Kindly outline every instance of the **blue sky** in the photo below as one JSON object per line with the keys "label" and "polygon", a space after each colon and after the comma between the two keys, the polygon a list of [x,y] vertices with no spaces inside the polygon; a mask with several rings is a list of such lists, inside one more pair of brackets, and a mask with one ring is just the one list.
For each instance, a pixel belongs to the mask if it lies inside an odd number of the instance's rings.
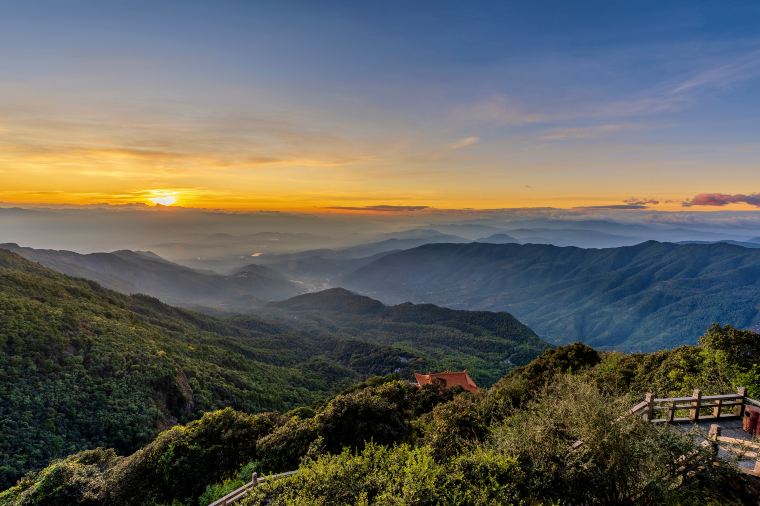
{"label": "blue sky", "polygon": [[[174,192],[188,205],[259,208],[304,208],[387,204],[468,207],[566,206],[620,203],[633,197],[676,208],[699,194],[752,195],[760,190],[760,141],[760,2],[276,2],[0,1],[0,192],[0,201],[120,202],[138,200],[157,191]],[[752,206],[753,199],[733,198],[730,206]]]}

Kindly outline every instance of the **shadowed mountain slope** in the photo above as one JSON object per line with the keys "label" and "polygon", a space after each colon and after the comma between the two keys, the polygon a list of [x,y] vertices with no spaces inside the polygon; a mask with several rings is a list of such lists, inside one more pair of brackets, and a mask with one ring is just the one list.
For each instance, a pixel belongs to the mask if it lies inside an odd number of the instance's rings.
{"label": "shadowed mountain slope", "polygon": [[14,252],[28,259],[65,274],[95,281],[106,287],[125,293],[142,293],[156,297],[167,303],[188,307],[209,308],[232,311],[245,311],[263,302],[290,297],[303,291],[300,287],[278,272],[268,267],[257,265],[247,266],[227,276],[207,271],[198,271],[166,260],[150,252],[140,252],[124,250],[107,253],[81,254],[69,251],[45,250],[20,247],[15,244],[4,244],[0,247]]}
{"label": "shadowed mountain slope", "polygon": [[605,249],[564,248],[547,245],[435,244],[387,255],[357,270],[342,281],[344,285],[390,302],[407,300],[437,303],[448,307],[509,311],[551,342],[560,343],[581,340],[594,346],[639,351],[694,343],[704,328],[715,322],[745,328],[760,322],[760,251],[728,244],[675,244],[650,241],[635,246]]}

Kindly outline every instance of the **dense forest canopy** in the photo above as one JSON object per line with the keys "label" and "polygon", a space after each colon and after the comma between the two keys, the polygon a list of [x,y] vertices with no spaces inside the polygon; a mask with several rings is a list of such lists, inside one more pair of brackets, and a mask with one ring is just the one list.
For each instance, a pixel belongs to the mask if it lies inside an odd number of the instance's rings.
{"label": "dense forest canopy", "polygon": [[[373,330],[359,334],[340,322],[318,332],[297,328],[279,311],[282,323],[249,316],[220,320],[169,306],[144,295],[126,296],[103,288],[93,282],[64,276],[0,249],[0,435],[0,486],[9,486],[24,472],[42,467],[53,458],[100,446],[113,448],[120,454],[130,453],[152,439],[157,432],[176,423],[196,419],[205,412],[229,406],[250,413],[311,405],[370,375],[397,372],[409,378],[414,368],[470,367],[472,373],[484,386],[494,382],[506,371],[537,356],[546,346],[534,333],[506,314],[473,314],[423,306],[410,308],[421,323],[400,319],[388,322],[353,314],[350,324]],[[492,321],[508,322],[508,326],[494,327]],[[455,355],[444,351],[461,347]]]}
{"label": "dense forest canopy", "polygon": [[[639,417],[619,417],[648,390],[655,387],[658,395],[685,394],[697,385],[707,393],[721,393],[742,383],[756,397],[760,392],[760,380],[755,359],[760,353],[760,334],[715,326],[705,334],[698,345],[650,354],[600,353],[581,343],[548,350],[532,362],[507,374],[491,388],[472,395],[458,389],[442,390],[433,385],[417,388],[392,376],[375,378],[350,388],[326,402],[284,413],[247,414],[229,409],[204,414],[199,421],[169,429],[134,454],[124,457],[103,449],[80,452],[29,475],[0,495],[0,504],[206,504],[248,481],[252,472],[265,473],[299,469],[297,476],[264,483],[243,504],[301,505],[306,504],[559,504],[756,504],[759,486],[727,460],[716,460],[709,448],[699,447],[691,434],[643,422]],[[697,471],[688,474],[673,463],[688,452]]]}

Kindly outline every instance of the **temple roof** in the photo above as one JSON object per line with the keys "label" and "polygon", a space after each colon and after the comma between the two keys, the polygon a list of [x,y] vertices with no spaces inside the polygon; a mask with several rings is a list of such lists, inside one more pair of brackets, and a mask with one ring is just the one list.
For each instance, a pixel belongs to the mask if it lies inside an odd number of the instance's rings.
{"label": "temple roof", "polygon": [[459,386],[468,391],[473,392],[478,392],[478,387],[477,386],[466,370],[455,372],[448,371],[436,373],[423,374],[419,373],[415,373],[415,378],[419,386],[430,384],[436,379],[444,380],[446,388],[449,388]]}

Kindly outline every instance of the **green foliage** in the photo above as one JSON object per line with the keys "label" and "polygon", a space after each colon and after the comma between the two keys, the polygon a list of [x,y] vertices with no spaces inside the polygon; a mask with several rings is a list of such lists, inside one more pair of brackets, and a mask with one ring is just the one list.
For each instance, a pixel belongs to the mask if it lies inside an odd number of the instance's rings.
{"label": "green foliage", "polygon": [[249,415],[228,409],[206,414],[199,420],[184,426],[176,426],[162,433],[151,443],[128,457],[120,457],[112,450],[88,450],[51,464],[40,472],[27,475],[15,486],[0,495],[0,504],[34,505],[39,504],[118,504],[122,505],[160,503],[169,503],[174,500],[193,501],[205,491],[207,486],[227,477],[258,456],[256,441],[283,421],[279,415],[272,413],[256,415]]}
{"label": "green foliage", "polygon": [[541,355],[526,365],[513,370],[496,383],[485,395],[483,404],[486,416],[493,420],[498,420],[508,415],[513,409],[522,405],[551,381],[559,374],[568,373],[576,373],[587,370],[599,364],[602,360],[600,355],[587,345],[580,343],[576,343],[546,350]]}
{"label": "green foliage", "polygon": [[[535,333],[508,313],[496,312],[454,310],[429,304],[416,304],[406,303],[394,306],[386,306],[373,299],[337,288],[295,297],[283,302],[270,304],[265,316],[284,324],[293,325],[293,320],[297,317],[297,329],[326,340],[337,336],[351,336],[350,340],[344,340],[333,350],[341,360],[351,363],[353,367],[374,374],[382,374],[388,371],[372,368],[394,361],[401,372],[416,370],[441,370],[466,368],[480,386],[489,386],[514,367],[525,364],[546,348],[546,344],[537,337]],[[245,316],[232,320],[238,322],[245,321]],[[367,350],[369,343],[374,349]]]}
{"label": "green foliage", "polygon": [[481,505],[492,504],[513,504],[518,501],[519,485],[522,476],[516,460],[489,451],[479,450],[445,465],[436,461],[427,447],[414,448],[406,444],[391,448],[369,443],[362,452],[354,453],[346,450],[339,455],[327,455],[306,462],[295,477],[263,484],[243,504],[282,506],[289,505],[349,505],[394,504],[414,505],[463,504]]}
{"label": "green foliage", "polygon": [[410,439],[412,432],[412,420],[431,409],[437,404],[451,400],[453,395],[451,390],[437,391],[430,386],[419,389],[403,381],[379,382],[372,386],[353,390],[335,397],[312,418],[305,419],[294,417],[258,442],[262,469],[266,471],[282,471],[295,468],[318,440],[320,448],[327,452],[338,453],[344,448],[361,449],[368,440],[381,444],[392,444]]}
{"label": "green foliage", "polygon": [[[249,413],[314,405],[369,375],[399,371],[409,378],[413,368],[444,364],[444,341],[461,350],[446,359],[449,367],[474,366],[473,373],[487,378],[510,367],[499,361],[519,348],[526,357],[543,349],[544,344],[517,322],[506,318],[455,312],[433,307],[404,309],[403,322],[380,323],[372,312],[335,325],[328,331],[312,332],[313,321],[304,322],[305,330],[252,317],[219,320],[163,304],[155,298],[142,295],[128,296],[107,290],[93,282],[63,276],[0,249],[0,435],[14,435],[0,438],[0,489],[12,485],[24,472],[41,468],[52,460],[88,448],[111,447],[124,456],[148,442],[163,428],[198,418],[202,413],[229,406]],[[520,331],[504,337],[495,326],[506,321]],[[428,399],[413,397],[428,410],[438,401],[435,395]],[[303,452],[301,448],[281,463],[295,463]],[[381,415],[384,408],[378,402],[365,408]],[[302,410],[293,414],[305,420],[316,413]],[[370,305],[386,311],[386,307],[370,298]],[[420,324],[410,322],[418,316],[430,323]],[[496,366],[489,365],[492,357],[500,357]],[[368,328],[365,334],[353,328]],[[454,329],[466,324],[468,330]],[[389,427],[396,423],[386,418]]]}
{"label": "green foliage", "polygon": [[[510,417],[494,432],[493,447],[501,453],[517,456],[528,477],[527,485],[532,496],[544,501],[564,500],[570,503],[623,504],[635,502],[660,503],[669,499],[671,491],[680,481],[681,476],[664,463],[672,462],[693,448],[694,443],[690,436],[644,422],[637,417],[619,418],[631,404],[627,398],[611,398],[602,392],[592,383],[579,378],[559,376],[541,395]],[[701,457],[709,468],[712,456],[708,452]]]}
{"label": "green foliage", "polygon": [[[252,472],[282,471],[296,468],[304,457],[313,457],[328,453],[339,453],[345,448],[362,449],[368,441],[389,445],[409,439],[412,421],[428,406],[433,407],[432,396],[444,402],[452,398],[452,392],[418,389],[403,381],[381,381],[373,380],[372,384],[335,397],[312,417],[287,417],[274,413],[250,415],[227,409],[205,414],[200,420],[164,431],[151,443],[128,457],[117,457],[112,451],[99,467],[73,473],[73,466],[92,460],[85,451],[26,477],[0,497],[0,504],[34,504],[55,502],[129,505],[154,502],[168,503],[174,500],[193,502],[198,497],[216,497],[249,479]],[[88,493],[89,488],[100,494]]]}
{"label": "green foliage", "polygon": [[51,459],[88,448],[111,447],[124,454],[135,450],[155,436],[158,428],[199,417],[202,412],[228,406],[252,412],[309,404],[340,390],[360,376],[358,372],[325,358],[320,368],[313,367],[316,343],[304,344],[307,338],[292,335],[280,328],[277,334],[264,334],[235,327],[223,322],[165,305],[150,297],[123,295],[101,288],[97,284],[60,275],[6,252],[0,252],[0,434],[14,437],[0,437],[0,487],[10,486],[23,472],[45,466]]}
{"label": "green foliage", "polygon": [[93,505],[105,504],[109,485],[104,475],[119,459],[113,450],[98,449],[85,451],[55,462],[37,474],[24,477],[17,485],[0,494],[0,505],[68,505],[72,504]]}
{"label": "green foliage", "polygon": [[[696,502],[719,504],[741,504],[752,498],[738,483],[747,483],[734,468],[716,462],[711,448],[697,450],[692,435],[645,423],[636,417],[620,418],[620,413],[630,406],[630,399],[610,397],[598,389],[591,379],[583,375],[567,376],[558,370],[554,381],[536,397],[502,421],[488,427],[489,438],[480,434],[460,432],[461,443],[451,452],[436,451],[434,434],[457,425],[456,421],[445,426],[443,418],[458,411],[477,412],[478,399],[458,397],[449,403],[438,406],[439,420],[423,427],[423,438],[417,446],[403,444],[395,446],[367,443],[362,450],[352,451],[347,448],[340,454],[323,454],[304,460],[295,476],[267,482],[257,488],[243,503],[254,505],[345,505],[394,504],[424,505],[495,504],[682,504]],[[687,453],[692,454],[692,474],[687,475],[676,462]]]}
{"label": "green foliage", "polygon": [[[169,501],[174,498],[185,499],[199,497],[207,484],[220,480],[238,469],[245,463],[258,457],[256,441],[282,422],[278,414],[247,415],[228,409],[206,414],[199,420],[184,426],[176,426],[160,434],[151,444],[120,461],[109,473],[111,480],[117,485],[110,490],[110,499],[119,504],[139,504],[150,498],[160,501]],[[134,490],[140,490],[140,495],[135,497]]]}
{"label": "green foliage", "polygon": [[[474,395],[433,385],[417,388],[397,376],[371,377],[348,388],[347,381],[366,370],[361,354],[367,351],[390,364],[399,359],[398,349],[376,337],[396,325],[411,336],[408,319],[467,332],[486,357],[500,319],[407,305],[394,314],[364,300],[362,311],[376,319],[367,334],[351,339],[328,333],[360,321],[326,317],[330,350],[315,353],[326,333],[302,335],[278,325],[216,320],[166,306],[151,297],[124,297],[88,283],[59,276],[0,253],[1,340],[0,427],[19,439],[0,438],[6,476],[48,456],[103,440],[117,450],[83,450],[27,476],[0,495],[0,506],[50,504],[124,505],[141,504],[205,504],[247,482],[252,474],[300,469],[296,476],[263,483],[246,501],[251,504],[293,505],[370,504],[449,505],[462,504],[739,504],[757,500],[751,485],[736,469],[715,461],[713,452],[695,447],[694,437],[621,415],[648,390],[663,395],[687,393],[696,386],[708,393],[724,393],[741,385],[760,392],[758,335],[728,327],[713,326],[697,345],[648,354],[600,353],[581,343],[546,350],[540,357],[509,372],[491,388]],[[191,418],[220,402],[255,411],[269,405],[289,412],[251,415],[230,409],[205,413],[199,420],[165,430],[143,448],[123,457],[159,424]],[[697,467],[687,478],[675,463],[682,455],[693,452]],[[432,341],[454,347],[449,329]],[[322,393],[343,390],[328,401],[318,401]]]}
{"label": "green foliage", "polygon": [[740,386],[747,387],[750,398],[760,395],[760,362],[756,361],[760,354],[760,335],[749,331],[741,331],[729,326],[722,327],[714,325],[701,337],[699,346],[683,346],[675,349],[648,354],[635,354],[607,353],[600,364],[589,371],[589,375],[607,390],[613,393],[630,392],[640,397],[646,392],[653,392],[660,396],[690,395],[693,389],[698,388],[706,394],[715,394],[733,392]]}
{"label": "green foliage", "polygon": [[431,448],[433,455],[438,459],[450,458],[459,454],[463,451],[484,440],[488,433],[489,429],[480,401],[469,395],[459,395],[449,402],[437,405],[429,414],[422,417],[419,423],[423,433],[422,442]]}

